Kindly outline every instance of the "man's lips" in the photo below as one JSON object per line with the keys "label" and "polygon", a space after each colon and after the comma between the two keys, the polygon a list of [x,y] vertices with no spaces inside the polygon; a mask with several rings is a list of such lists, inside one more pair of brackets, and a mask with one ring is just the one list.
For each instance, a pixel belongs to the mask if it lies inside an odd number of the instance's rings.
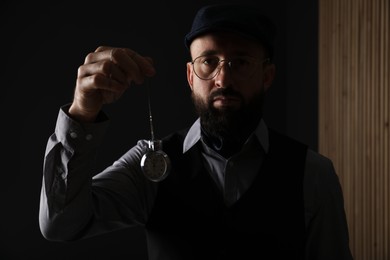
{"label": "man's lips", "polygon": [[224,101],[225,100],[240,101],[240,98],[232,95],[219,95],[215,97],[214,97],[213,101],[222,100]]}
{"label": "man's lips", "polygon": [[227,105],[239,102],[241,102],[241,99],[238,97],[230,95],[219,95],[215,97],[214,96],[213,103],[219,105]]}

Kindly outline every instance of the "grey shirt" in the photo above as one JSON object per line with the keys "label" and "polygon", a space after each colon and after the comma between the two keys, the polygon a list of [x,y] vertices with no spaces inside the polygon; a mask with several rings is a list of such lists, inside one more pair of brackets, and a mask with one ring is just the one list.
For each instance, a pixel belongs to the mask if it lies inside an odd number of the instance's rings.
{"label": "grey shirt", "polygon": [[[113,163],[100,173],[93,172],[98,148],[102,141],[109,122],[108,117],[94,124],[80,124],[69,117],[66,112],[70,105],[60,108],[54,133],[49,138],[45,152],[39,221],[42,234],[49,240],[63,241],[80,239],[127,227],[144,226],[148,219],[159,184],[148,180],[143,175],[139,166],[141,158],[147,149],[147,140],[141,140]],[[331,160],[309,149],[307,155],[304,176],[304,193],[305,221],[307,233],[306,256],[307,260],[352,259],[349,247],[348,228],[344,208],[342,190]],[[199,118],[191,127],[184,141],[183,153],[187,152],[195,143],[201,142],[204,149],[202,153],[206,168],[223,194],[227,206],[233,205],[249,187],[259,171],[264,156],[268,151],[268,134],[266,125],[263,119],[238,153],[226,159],[202,142]],[[88,230],[84,229],[88,223]]]}

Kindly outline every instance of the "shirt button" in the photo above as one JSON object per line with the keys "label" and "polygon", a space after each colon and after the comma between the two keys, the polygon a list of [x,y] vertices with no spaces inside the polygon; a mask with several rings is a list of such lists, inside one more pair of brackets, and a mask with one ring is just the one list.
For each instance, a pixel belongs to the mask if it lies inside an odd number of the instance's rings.
{"label": "shirt button", "polygon": [[77,133],[72,131],[73,132],[70,132],[71,139],[72,138],[74,139],[78,137]]}
{"label": "shirt button", "polygon": [[87,141],[89,141],[93,138],[92,134],[87,134],[85,138],[86,138]]}

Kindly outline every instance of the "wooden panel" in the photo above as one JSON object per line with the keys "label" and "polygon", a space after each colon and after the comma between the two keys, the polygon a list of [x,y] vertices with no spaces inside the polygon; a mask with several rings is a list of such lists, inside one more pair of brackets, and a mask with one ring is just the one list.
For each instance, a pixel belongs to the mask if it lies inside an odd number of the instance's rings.
{"label": "wooden panel", "polygon": [[350,244],[355,260],[390,260],[390,129],[389,125],[390,119],[390,52],[389,48],[390,42],[390,13],[389,0],[319,0],[319,151],[333,160],[343,188],[346,210],[350,232]]}

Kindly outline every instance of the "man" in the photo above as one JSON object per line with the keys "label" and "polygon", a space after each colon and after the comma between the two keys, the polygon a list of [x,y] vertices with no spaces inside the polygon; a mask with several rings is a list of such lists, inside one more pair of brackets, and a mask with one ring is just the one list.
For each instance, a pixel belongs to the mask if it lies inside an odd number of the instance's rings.
{"label": "man", "polygon": [[[101,47],[86,57],[85,63],[79,68],[73,103],[60,109],[54,134],[49,138],[45,158],[40,213],[40,227],[45,239],[59,241],[72,241],[128,227],[144,226],[147,236],[149,259],[352,259],[348,243],[348,232],[343,203],[342,191],[331,160],[309,149],[303,144],[268,128],[262,117],[263,99],[275,76],[275,66],[272,62],[275,26],[254,7],[232,4],[206,5],[199,10],[184,40],[193,60],[187,64],[187,78],[199,117],[190,128],[175,132],[164,138],[162,142],[141,140],[118,160],[97,175],[92,171],[96,152],[108,123],[108,117],[102,110],[103,105],[116,101],[133,82],[140,84],[155,73],[151,58],[141,56],[131,49],[121,48]],[[161,164],[157,169],[153,163],[155,159]],[[151,151],[159,155],[148,156]]]}

